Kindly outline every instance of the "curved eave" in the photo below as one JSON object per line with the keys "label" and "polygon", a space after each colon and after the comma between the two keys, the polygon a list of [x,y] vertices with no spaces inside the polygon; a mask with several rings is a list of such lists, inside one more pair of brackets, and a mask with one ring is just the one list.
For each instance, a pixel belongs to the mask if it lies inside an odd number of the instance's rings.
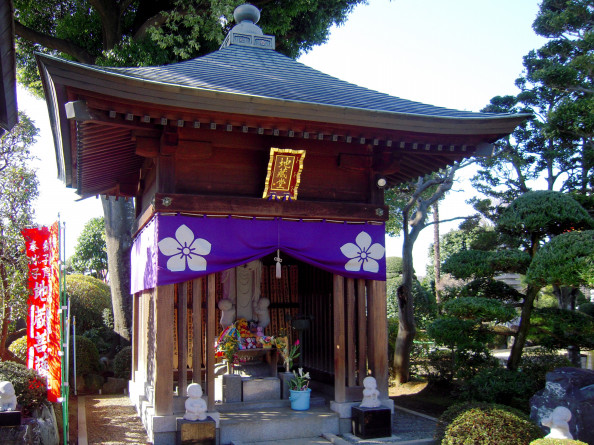
{"label": "curved eave", "polygon": [[227,92],[168,83],[157,82],[106,71],[98,67],[67,61],[44,55],[38,55],[38,60],[47,67],[49,73],[56,83],[125,99],[162,105],[221,112],[267,116],[273,115],[279,117],[329,123],[363,126],[391,130],[441,134],[508,134],[521,122],[526,119],[527,115],[508,115],[496,116],[490,115],[465,118],[393,112],[289,100]]}

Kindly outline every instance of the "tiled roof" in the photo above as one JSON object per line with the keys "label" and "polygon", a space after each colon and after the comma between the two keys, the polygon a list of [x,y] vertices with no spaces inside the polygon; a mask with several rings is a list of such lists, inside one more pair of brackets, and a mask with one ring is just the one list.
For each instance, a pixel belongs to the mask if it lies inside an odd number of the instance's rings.
{"label": "tiled roof", "polygon": [[96,68],[100,70],[129,77],[161,83],[221,92],[308,103],[415,115],[460,118],[502,117],[507,115],[470,112],[438,107],[400,98],[352,84],[316,70],[281,54],[271,50],[247,46],[231,45],[202,57],[170,65],[153,67],[113,68]]}

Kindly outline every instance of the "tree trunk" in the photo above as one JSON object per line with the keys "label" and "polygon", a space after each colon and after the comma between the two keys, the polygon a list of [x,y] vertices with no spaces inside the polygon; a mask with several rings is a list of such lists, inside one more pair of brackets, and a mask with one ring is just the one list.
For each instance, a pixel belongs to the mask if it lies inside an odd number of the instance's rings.
{"label": "tree trunk", "polygon": [[[553,294],[557,297],[560,310],[561,309],[574,311],[576,310],[577,296],[579,291],[577,288],[569,286],[561,286],[553,285]],[[568,357],[574,366],[581,367],[581,358],[580,347],[572,345],[567,348],[568,352]]]}
{"label": "tree trunk", "polygon": [[440,267],[441,260],[440,253],[440,243],[439,220],[439,205],[437,201],[433,207],[434,236],[434,261],[435,289],[436,303],[440,304],[440,280],[441,276]]}
{"label": "tree trunk", "polygon": [[134,206],[132,202],[124,199],[102,198],[105,221],[106,243],[108,258],[108,269],[114,317],[114,331],[123,339],[130,343],[131,337],[131,297],[130,293],[131,279],[130,255],[132,243],[132,229],[134,222]]}
{"label": "tree trunk", "polygon": [[397,290],[398,305],[399,327],[395,346],[393,366],[396,383],[400,384],[408,382],[410,378],[410,356],[416,331],[414,319],[412,290],[413,276],[414,275],[412,251],[413,243],[407,233],[408,229],[408,221],[405,216],[405,225],[403,251],[403,281]]}
{"label": "tree trunk", "polygon": [[534,301],[540,289],[539,287],[528,286],[524,302],[522,306],[520,323],[517,334],[511,349],[507,364],[507,368],[511,370],[517,370],[519,365],[526,340],[530,326],[530,319]]}

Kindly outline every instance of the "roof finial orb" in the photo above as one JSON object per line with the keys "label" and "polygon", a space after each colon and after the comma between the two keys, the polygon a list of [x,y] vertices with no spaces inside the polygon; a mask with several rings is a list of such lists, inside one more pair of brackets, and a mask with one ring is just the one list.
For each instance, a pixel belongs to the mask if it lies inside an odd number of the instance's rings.
{"label": "roof finial orb", "polygon": [[246,3],[237,7],[234,11],[234,18],[236,23],[238,24],[246,20],[251,22],[255,24],[259,21],[260,17],[260,12],[258,8],[248,3]]}

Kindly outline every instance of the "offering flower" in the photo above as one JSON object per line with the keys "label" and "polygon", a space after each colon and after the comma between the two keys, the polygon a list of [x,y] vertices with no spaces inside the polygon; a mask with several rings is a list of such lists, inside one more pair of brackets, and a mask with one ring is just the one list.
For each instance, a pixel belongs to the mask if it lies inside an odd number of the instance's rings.
{"label": "offering flower", "polygon": [[294,378],[290,380],[288,384],[290,390],[297,391],[304,391],[308,389],[309,382],[310,380],[310,376],[309,372],[303,374],[303,368],[299,368],[299,373],[293,371]]}
{"label": "offering flower", "polygon": [[277,349],[278,349],[284,361],[286,372],[290,372],[293,362],[300,354],[298,351],[300,344],[299,340],[296,340],[294,344],[290,348],[287,337],[277,337],[275,341]]}

